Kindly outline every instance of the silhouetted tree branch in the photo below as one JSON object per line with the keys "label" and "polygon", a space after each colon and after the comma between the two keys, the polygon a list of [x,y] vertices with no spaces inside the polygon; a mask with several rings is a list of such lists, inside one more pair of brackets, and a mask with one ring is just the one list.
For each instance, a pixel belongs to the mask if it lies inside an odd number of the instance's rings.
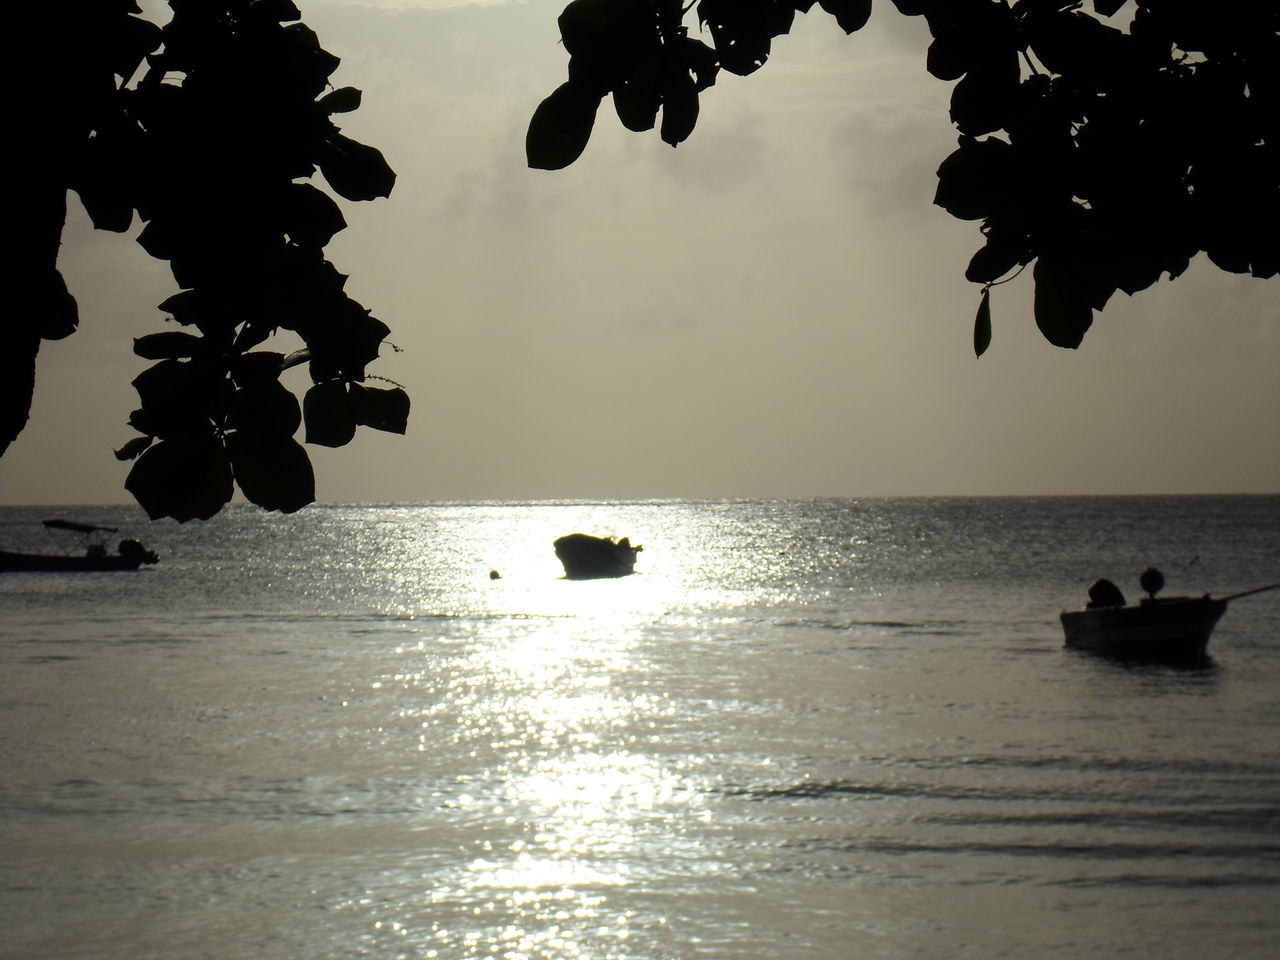
{"label": "silhouetted tree branch", "polygon": [[[1129,24],[1111,23],[1126,1],[1122,0],[891,0],[901,14],[925,17],[933,38],[926,55],[927,70],[941,80],[954,81],[949,115],[959,134],[959,148],[940,164],[935,202],[959,219],[980,221],[984,241],[964,274],[983,287],[973,335],[979,356],[990,343],[990,287],[1033,261],[1035,320],[1052,344],[1075,348],[1116,290],[1132,295],[1165,275],[1176,278],[1201,251],[1220,269],[1269,279],[1280,267],[1280,3],[1245,0],[1135,0]],[[796,11],[809,12],[815,0],[693,0],[686,9],[679,0],[572,0],[558,19],[569,62],[569,79],[537,106],[526,141],[529,166],[553,170],[573,163],[586,147],[599,105],[608,94],[623,125],[637,133],[658,126],[661,138],[674,147],[690,135],[698,118],[699,94],[714,84],[719,69],[746,76],[767,62],[772,38],[789,32]],[[860,29],[870,17],[871,0],[818,0],[848,34]],[[683,20],[692,12],[705,41],[691,36]]]}
{"label": "silhouetted tree branch", "polygon": [[[120,459],[136,459],[125,484],[152,517],[209,518],[230,500],[236,484],[250,501],[269,509],[291,512],[315,499],[309,456],[293,436],[304,423],[306,441],[336,447],[350,441],[358,424],[403,434],[410,404],[403,390],[366,386],[366,370],[388,335],[388,328],[342,291],[346,279],[323,257],[323,248],[346,223],[335,201],[307,181],[318,168],[333,191],[351,201],[388,196],[396,177],[378,150],[342,136],[331,116],[358,108],[360,91],[328,85],[339,60],[323,49],[291,0],[169,0],[174,16],[163,28],[142,18],[133,0],[36,0],[10,20],[10,43],[25,44],[41,56],[56,50],[58,61],[26,64],[34,83],[22,106],[18,209],[17,306],[5,323],[0,416],[0,454],[28,420],[38,342],[70,335],[77,325],[77,307],[56,266],[68,188],[75,190],[96,228],[124,232],[136,213],[145,224],[137,240],[150,255],[168,261],[180,291],[159,306],[181,329],[138,338],[134,352],[156,363],[133,381],[141,401],[128,422],[140,434],[116,452]],[[285,369],[307,363],[313,383],[301,404],[279,380]],[[302,346],[289,355],[259,348],[281,330],[296,334]]]}

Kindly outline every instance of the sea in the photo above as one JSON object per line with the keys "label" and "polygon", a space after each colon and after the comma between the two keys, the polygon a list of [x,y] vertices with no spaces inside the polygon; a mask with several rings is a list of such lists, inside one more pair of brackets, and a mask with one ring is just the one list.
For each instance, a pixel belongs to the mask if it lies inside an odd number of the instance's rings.
{"label": "sea", "polygon": [[[288,517],[235,506],[206,523],[149,523],[136,507],[0,508],[0,547],[56,549],[48,516],[116,527],[161,554],[158,565],[132,573],[0,574],[0,955],[7,960],[465,960],[871,960],[979,958],[1274,958],[1280,941],[1280,590],[1232,601],[1201,665],[1120,662],[1063,648],[1059,612],[1081,606],[1094,579],[1111,578],[1132,602],[1148,565],[1165,573],[1165,595],[1223,595],[1280,581],[1280,496],[563,501],[316,505]],[[581,531],[643,543],[635,575],[614,580],[567,581],[551,549],[555,537]]]}

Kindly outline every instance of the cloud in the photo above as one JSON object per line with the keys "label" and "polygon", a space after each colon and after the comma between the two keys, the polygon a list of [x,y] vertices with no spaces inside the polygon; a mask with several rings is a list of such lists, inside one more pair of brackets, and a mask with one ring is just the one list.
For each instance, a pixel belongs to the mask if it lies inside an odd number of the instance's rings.
{"label": "cloud", "polygon": [[436,12],[456,10],[469,7],[494,7],[517,4],[522,0],[304,0],[300,5],[305,19],[308,9],[322,5],[364,8],[390,14],[399,14],[417,12]]}

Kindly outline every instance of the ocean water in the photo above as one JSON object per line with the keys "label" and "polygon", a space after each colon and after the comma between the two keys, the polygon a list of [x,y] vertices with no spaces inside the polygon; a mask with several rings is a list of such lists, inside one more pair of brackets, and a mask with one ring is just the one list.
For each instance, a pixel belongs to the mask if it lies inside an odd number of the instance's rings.
{"label": "ocean water", "polygon": [[[287,518],[236,508],[204,525],[149,524],[132,508],[0,509],[0,547],[41,549],[51,542],[38,520],[56,514],[120,527],[163,554],[159,566],[130,574],[0,574],[0,955],[9,960],[320,960],[442,958],[673,960],[1012,957],[1273,958],[1280,928],[1280,590],[1232,602],[1200,668],[1120,663],[1063,649],[1058,611],[1082,605],[1089,583],[1105,575],[1136,599],[1138,573],[1151,563],[1165,571],[1168,594],[1228,593],[1280,581],[1280,497],[508,502],[319,506]],[[645,546],[634,576],[614,581],[564,581],[550,541],[572,531],[624,535]]]}

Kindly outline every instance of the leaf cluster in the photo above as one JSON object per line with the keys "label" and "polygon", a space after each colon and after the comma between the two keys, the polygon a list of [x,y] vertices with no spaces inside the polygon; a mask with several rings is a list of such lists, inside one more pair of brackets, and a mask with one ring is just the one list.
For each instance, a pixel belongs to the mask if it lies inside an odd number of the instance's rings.
{"label": "leaf cluster", "polygon": [[[1132,295],[1164,276],[1176,278],[1201,251],[1220,269],[1269,279],[1280,270],[1280,42],[1280,4],[1233,0],[1134,0],[1132,21],[1123,28],[1112,22],[1125,0],[891,0],[901,14],[925,17],[932,39],[924,60],[931,75],[954,84],[949,116],[959,133],[958,148],[939,166],[935,202],[960,219],[979,221],[984,242],[967,266],[966,278],[983,286],[974,345],[979,355],[990,342],[990,288],[1034,262],[1035,319],[1045,338],[1059,346],[1075,348],[1116,290]],[[698,113],[682,100],[691,76],[699,93],[715,82],[718,67],[745,76],[766,63],[773,38],[788,32],[796,12],[809,12],[814,0],[698,0],[684,9],[677,0],[573,0],[560,19],[561,32],[570,55],[570,80],[536,109],[528,131],[529,165],[554,169],[575,161],[587,143],[599,98],[611,91],[620,117],[630,130],[647,130],[659,104],[664,112],[663,138],[674,145],[689,136]],[[819,0],[848,34],[864,26],[871,12],[871,0]],[[681,18],[693,11],[709,45],[688,37]],[[559,110],[567,87],[591,109]],[[669,102],[682,119],[668,138],[664,116]],[[646,90],[643,112],[629,107],[633,88]],[[586,69],[597,60],[610,68]]]}
{"label": "leaf cluster", "polygon": [[[310,181],[318,170],[332,192],[350,201],[389,196],[396,176],[378,150],[344,136],[332,117],[358,108],[361,96],[355,88],[332,89],[329,79],[340,62],[302,22],[293,0],[169,0],[174,15],[162,28],[142,18],[131,1],[102,3],[66,2],[63,13],[78,16],[81,86],[94,92],[74,98],[78,127],[60,132],[61,190],[75,189],[96,228],[114,231],[130,229],[135,212],[144,224],[137,241],[151,256],[168,261],[180,291],[159,307],[180,328],[137,339],[134,352],[157,363],[133,381],[141,403],[128,422],[140,435],[116,451],[119,459],[137,459],[125,484],[152,517],[208,518],[229,501],[236,483],[249,500],[271,510],[292,511],[314,500],[314,482],[307,453],[293,438],[303,419],[297,397],[279,380],[284,369],[306,363],[313,384],[304,403],[308,441],[337,446],[350,440],[356,424],[404,433],[408,402],[404,392],[361,385],[390,330],[344,291],[345,279],[324,256],[323,248],[346,224],[337,202]],[[303,343],[291,357],[259,347],[284,330]]]}

